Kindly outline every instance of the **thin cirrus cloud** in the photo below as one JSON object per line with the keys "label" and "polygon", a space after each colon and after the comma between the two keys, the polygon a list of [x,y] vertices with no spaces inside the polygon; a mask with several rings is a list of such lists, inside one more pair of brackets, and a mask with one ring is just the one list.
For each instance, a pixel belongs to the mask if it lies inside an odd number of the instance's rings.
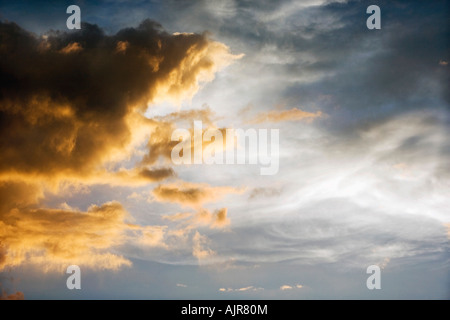
{"label": "thin cirrus cloud", "polygon": [[193,248],[192,255],[198,259],[199,261],[203,261],[211,258],[215,256],[216,252],[208,247],[209,240],[206,236],[201,234],[197,231],[196,231],[194,236],[193,239],[193,244],[194,242]]}
{"label": "thin cirrus cloud", "polygon": [[196,226],[204,226],[206,225],[212,228],[224,228],[230,224],[230,220],[227,216],[227,208],[223,208],[216,210],[212,213],[210,210],[203,208],[199,208],[196,213],[182,212],[184,213],[178,213],[171,215],[163,215],[162,219],[168,220],[172,222],[180,222],[181,226],[184,226],[184,228],[190,229]]}
{"label": "thin cirrus cloud", "polygon": [[240,292],[255,291],[259,291],[264,290],[264,288],[251,286],[246,286],[248,287],[236,288],[220,288],[219,291],[222,292]]}
{"label": "thin cirrus cloud", "polygon": [[301,110],[297,108],[293,108],[289,110],[273,110],[266,112],[260,113],[253,119],[248,122],[252,124],[257,124],[267,122],[272,122],[274,123],[286,121],[298,121],[303,120],[308,121],[312,121],[313,119],[323,117],[322,111],[318,111],[314,113]]}

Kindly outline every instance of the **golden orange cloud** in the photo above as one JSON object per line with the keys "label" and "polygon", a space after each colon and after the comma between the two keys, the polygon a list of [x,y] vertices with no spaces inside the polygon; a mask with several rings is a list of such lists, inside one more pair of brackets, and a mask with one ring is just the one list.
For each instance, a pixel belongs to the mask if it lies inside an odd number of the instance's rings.
{"label": "golden orange cloud", "polygon": [[130,266],[131,262],[123,257],[109,252],[110,249],[123,243],[127,225],[124,221],[126,216],[126,212],[119,203],[113,202],[97,206],[92,206],[86,212],[51,209],[15,209],[3,214],[0,223],[0,242],[5,253],[0,266],[0,270],[6,267],[12,267],[27,262],[41,266],[45,270],[67,267],[72,264],[98,269],[117,269],[123,266]]}
{"label": "golden orange cloud", "polygon": [[[41,179],[95,176],[106,163],[115,159],[119,155],[126,156],[130,144],[135,145],[134,137],[142,137],[142,131],[163,127],[171,131],[170,121],[165,127],[154,121],[146,121],[140,115],[151,101],[170,99],[188,99],[199,89],[199,82],[212,80],[216,72],[237,58],[229,52],[229,48],[202,35],[195,34],[171,35],[165,32],[155,22],[145,21],[137,28],[125,29],[112,36],[107,36],[96,26],[86,25],[82,33],[59,34],[55,33],[43,38],[38,38],[12,23],[0,23],[0,34],[4,40],[0,49],[1,58],[0,65],[2,84],[0,91],[0,109],[2,120],[0,131],[0,145],[2,152],[0,159],[0,178],[12,175],[35,177]],[[152,147],[150,158],[159,154],[157,144]],[[11,52],[26,52],[26,57]],[[39,49],[45,41],[47,50]],[[27,78],[27,86],[20,80]]]}
{"label": "golden orange cloud", "polygon": [[4,291],[2,289],[2,293],[0,296],[0,300],[24,300],[24,296],[23,292],[17,291],[17,292],[12,294],[8,294]]}
{"label": "golden orange cloud", "polygon": [[[178,124],[182,125],[184,129],[188,130],[190,134],[190,139],[185,140],[186,148],[191,148],[191,158],[194,159],[194,121],[201,121],[203,126],[202,131],[202,136],[208,129],[218,129],[222,134],[223,138],[223,151],[226,147],[226,129],[222,128],[218,128],[214,122],[215,116],[208,107],[197,110],[187,110],[168,114],[168,115],[156,117],[151,120],[151,134],[147,144],[148,152],[143,158],[142,163],[144,165],[152,165],[160,159],[161,159],[171,162],[171,157],[174,147],[178,145],[181,141],[172,140],[172,133],[178,128]],[[204,148],[213,142],[211,141],[203,141],[202,144],[203,148]]]}
{"label": "golden orange cloud", "polygon": [[129,42],[127,41],[118,41],[116,47],[116,52],[125,52],[129,46]]}
{"label": "golden orange cloud", "polygon": [[162,218],[171,221],[176,221],[183,220],[189,218],[192,214],[188,212],[181,212],[183,213],[178,213],[170,215],[163,215]]}
{"label": "golden orange cloud", "polygon": [[315,113],[308,112],[295,108],[288,110],[273,110],[266,112],[258,114],[255,118],[249,121],[249,123],[257,124],[267,122],[273,122],[294,121],[298,121],[303,120],[310,121],[316,118],[319,118],[323,116],[323,114],[320,110]]}
{"label": "golden orange cloud", "polygon": [[195,208],[199,208],[202,204],[218,200],[228,194],[240,194],[245,190],[227,186],[214,187],[204,183],[199,183],[179,182],[168,184],[160,185],[153,190],[152,193],[156,200],[161,201],[177,203],[181,205]]}
{"label": "golden orange cloud", "polygon": [[213,212],[207,209],[203,208],[199,208],[196,213],[182,212],[184,213],[178,213],[171,215],[163,215],[162,218],[169,221],[174,222],[179,222],[183,228],[177,230],[180,234],[184,233],[198,226],[208,226],[211,228],[218,228],[216,229],[224,228],[230,225],[230,220],[227,216],[227,208],[223,208],[216,210]]}
{"label": "golden orange cloud", "polygon": [[144,245],[146,246],[155,247],[159,247],[168,248],[167,244],[164,241],[164,239],[167,227],[165,226],[147,226],[141,228],[142,232],[142,236],[139,239],[139,243]]}
{"label": "golden orange cloud", "polygon": [[[109,202],[99,206],[94,205],[85,211],[71,208],[66,204],[62,209],[40,207],[47,190],[57,194],[63,192],[63,185],[79,186],[93,184],[126,185],[141,185],[171,178],[176,175],[171,167],[153,166],[160,155],[166,156],[172,142],[167,139],[176,122],[195,117],[210,125],[211,111],[204,110],[171,114],[165,119],[146,119],[143,115],[149,103],[165,100],[178,101],[191,98],[198,90],[201,82],[212,80],[216,72],[241,56],[231,54],[227,46],[211,40],[204,34],[168,34],[157,23],[146,20],[136,28],[127,28],[114,35],[106,35],[98,26],[86,24],[82,32],[52,33],[43,37],[37,37],[14,23],[0,22],[0,37],[3,41],[0,47],[0,123],[0,269],[27,263],[39,265],[44,271],[73,264],[102,269],[115,269],[132,264],[129,260],[113,251],[131,239],[140,245],[166,247],[165,239],[168,233],[165,226],[137,226],[127,222],[129,215],[119,202]],[[234,190],[226,187],[182,184],[177,185],[160,185],[154,193],[156,199],[194,206],[217,199]],[[147,133],[151,133],[148,155],[134,168],[113,170],[110,164],[130,157]],[[219,226],[227,224],[226,209],[210,214],[210,224]],[[204,238],[196,234],[194,238],[194,253],[200,257],[213,252],[203,248]],[[185,231],[171,234],[186,235]]]}
{"label": "golden orange cloud", "polygon": [[74,53],[78,52],[82,50],[82,48],[80,44],[76,42],[71,42],[73,43],[70,43],[65,47],[58,52],[60,52],[64,54],[67,54]]}
{"label": "golden orange cloud", "polygon": [[224,208],[217,210],[213,213],[206,209],[200,209],[194,217],[193,221],[191,222],[202,224],[209,225],[213,228],[222,228],[229,225],[230,221],[227,217],[227,208]]}
{"label": "golden orange cloud", "polygon": [[[41,270],[46,271],[65,268],[69,265],[73,264],[94,269],[109,269],[116,270],[125,266],[131,266],[131,261],[118,254],[111,252],[116,248],[126,244],[138,244],[142,246],[168,248],[165,242],[166,226],[142,226],[129,223],[132,218],[118,202],[110,202],[99,206],[93,205],[86,211],[82,211],[72,208],[66,204],[60,209],[39,208],[36,202],[41,196],[40,190],[36,188],[36,194],[28,194],[24,191],[32,190],[29,186],[22,183],[0,182],[0,195],[6,196],[0,208],[0,269],[17,266],[24,263],[28,263],[39,266]],[[15,193],[8,196],[8,192]],[[25,195],[24,199],[20,198]]]}

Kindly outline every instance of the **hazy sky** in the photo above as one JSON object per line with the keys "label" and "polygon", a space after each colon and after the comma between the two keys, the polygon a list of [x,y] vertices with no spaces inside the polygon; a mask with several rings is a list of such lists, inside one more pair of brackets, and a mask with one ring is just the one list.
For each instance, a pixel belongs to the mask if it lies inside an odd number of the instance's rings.
{"label": "hazy sky", "polygon": [[[47,298],[198,299],[332,299],[341,298],[384,299],[450,299],[450,113],[449,74],[450,46],[449,5],[444,1],[207,1],[0,1],[0,281],[3,298],[43,299]],[[260,175],[260,165],[174,165],[169,155],[174,146],[170,133],[177,128],[191,129],[199,119],[206,128],[279,129],[279,172],[274,175]],[[66,29],[66,8],[73,3],[81,7],[82,29],[77,31]],[[67,290],[65,269],[72,264],[81,266],[81,290]],[[366,8],[373,3],[381,7],[381,30],[366,29]],[[381,266],[381,290],[367,290],[368,265]]]}

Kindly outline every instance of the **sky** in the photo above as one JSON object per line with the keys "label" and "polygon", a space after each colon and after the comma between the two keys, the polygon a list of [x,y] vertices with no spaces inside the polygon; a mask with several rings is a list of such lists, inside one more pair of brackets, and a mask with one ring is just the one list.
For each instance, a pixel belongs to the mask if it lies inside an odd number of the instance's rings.
{"label": "sky", "polygon": [[[450,71],[450,47],[449,4],[445,1],[358,1],[333,0],[235,1],[20,1],[0,1],[0,298],[5,299],[450,299]],[[278,169],[272,175],[261,175],[262,164],[175,164],[171,155],[178,142],[171,138],[177,128],[193,135],[195,121],[202,121],[204,134],[209,129],[225,133],[227,128],[279,133]],[[381,8],[381,29],[368,30],[366,8],[373,3]],[[69,30],[66,25],[68,5],[81,7],[81,30]],[[66,268],[77,264],[81,271],[81,290],[68,290]],[[366,285],[368,266],[381,267],[381,290],[369,290]],[[217,153],[228,152],[224,144]]]}

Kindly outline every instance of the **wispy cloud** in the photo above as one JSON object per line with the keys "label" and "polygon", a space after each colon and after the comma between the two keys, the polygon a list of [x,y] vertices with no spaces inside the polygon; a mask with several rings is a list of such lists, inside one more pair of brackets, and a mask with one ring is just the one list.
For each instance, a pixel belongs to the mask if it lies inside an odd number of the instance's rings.
{"label": "wispy cloud", "polygon": [[234,288],[220,288],[219,291],[222,292],[239,292],[256,291],[261,291],[265,289],[261,287],[248,286],[246,287],[238,288],[232,289]]}
{"label": "wispy cloud", "polygon": [[289,110],[273,110],[266,112],[260,113],[253,119],[248,122],[251,124],[257,124],[267,122],[271,122],[275,123],[287,121],[299,121],[304,120],[308,122],[312,121],[313,119],[323,117],[322,111],[318,111],[314,113],[301,110],[296,108],[293,108]]}

